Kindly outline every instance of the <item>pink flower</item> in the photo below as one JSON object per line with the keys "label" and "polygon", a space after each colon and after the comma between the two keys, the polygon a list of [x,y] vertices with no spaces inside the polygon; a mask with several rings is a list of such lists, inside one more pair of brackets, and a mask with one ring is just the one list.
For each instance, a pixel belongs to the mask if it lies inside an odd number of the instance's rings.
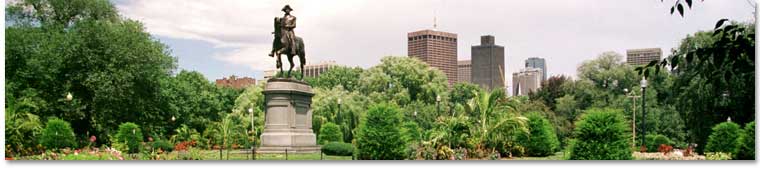
{"label": "pink flower", "polygon": [[97,140],[96,135],[95,137],[94,135],[90,137],[90,142],[92,143],[96,141]]}

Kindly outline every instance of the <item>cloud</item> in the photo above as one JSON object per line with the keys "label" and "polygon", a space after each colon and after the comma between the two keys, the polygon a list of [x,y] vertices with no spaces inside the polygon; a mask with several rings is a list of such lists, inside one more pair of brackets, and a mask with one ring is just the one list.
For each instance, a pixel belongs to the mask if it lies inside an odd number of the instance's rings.
{"label": "cloud", "polygon": [[272,58],[268,57],[272,39],[272,17],[283,15],[279,8],[288,3],[295,9],[293,13],[299,18],[296,34],[304,39],[309,63],[334,59],[338,64],[366,67],[374,65],[384,56],[391,55],[406,56],[406,32],[432,28],[434,16],[438,17],[438,30],[453,32],[459,34],[458,59],[470,59],[470,46],[479,44],[479,36],[488,34],[495,35],[497,43],[506,47],[506,79],[511,79],[512,72],[518,71],[526,58],[535,56],[546,58],[549,75],[561,74],[574,75],[578,64],[605,51],[614,51],[622,53],[631,48],[661,47],[667,53],[687,34],[710,29],[718,19],[725,18],[747,20],[752,10],[744,1],[706,2],[697,4],[685,18],[668,14],[670,4],[657,1],[597,1],[583,0],[550,2],[534,1],[502,0],[498,1],[406,0],[367,1],[353,0],[306,0],[302,1],[274,0],[220,0],[216,1],[196,0],[135,0],[118,3],[117,8],[126,17],[142,21],[150,33],[171,38],[197,40],[211,43],[215,49],[212,57],[221,62],[246,67],[258,71],[271,69],[274,65]]}

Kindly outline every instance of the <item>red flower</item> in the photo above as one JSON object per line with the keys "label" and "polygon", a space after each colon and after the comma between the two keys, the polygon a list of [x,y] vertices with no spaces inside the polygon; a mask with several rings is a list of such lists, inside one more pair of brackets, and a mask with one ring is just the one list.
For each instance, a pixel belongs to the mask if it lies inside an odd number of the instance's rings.
{"label": "red flower", "polygon": [[96,141],[97,140],[96,135],[95,137],[94,135],[90,137],[90,142],[92,143]]}

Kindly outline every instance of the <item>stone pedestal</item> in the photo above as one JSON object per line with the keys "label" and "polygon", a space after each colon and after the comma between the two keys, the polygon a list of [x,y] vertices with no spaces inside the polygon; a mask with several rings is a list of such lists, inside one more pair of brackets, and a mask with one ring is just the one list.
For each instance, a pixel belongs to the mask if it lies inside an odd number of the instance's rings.
{"label": "stone pedestal", "polygon": [[264,130],[261,136],[261,147],[258,148],[257,152],[262,153],[285,153],[286,149],[290,153],[308,153],[319,152],[320,148],[316,142],[316,137],[312,129],[312,120],[311,99],[314,94],[310,86],[304,82],[292,79],[274,78],[267,81],[264,91],[266,108],[265,115],[265,125]]}

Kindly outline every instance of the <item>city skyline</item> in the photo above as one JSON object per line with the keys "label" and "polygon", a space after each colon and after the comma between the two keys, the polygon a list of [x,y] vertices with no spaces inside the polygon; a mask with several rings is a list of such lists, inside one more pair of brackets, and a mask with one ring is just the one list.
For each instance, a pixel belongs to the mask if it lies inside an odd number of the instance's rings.
{"label": "city skyline", "polygon": [[[179,61],[179,69],[199,71],[211,80],[234,75],[262,79],[264,70],[274,68],[274,61],[266,55],[271,47],[271,18],[283,15],[278,9],[285,4],[290,4],[294,9],[293,14],[301,20],[295,31],[307,41],[309,64],[327,60],[335,60],[337,64],[367,68],[377,64],[383,56],[406,56],[406,33],[422,29],[433,29],[433,19],[437,19],[437,30],[459,34],[457,59],[470,59],[470,46],[479,44],[480,35],[489,34],[500,37],[495,44],[503,45],[507,49],[505,79],[510,80],[512,73],[517,72],[528,57],[542,57],[547,59],[549,76],[561,74],[575,76],[577,67],[583,61],[593,58],[606,51],[614,51],[624,56],[626,49],[662,47],[664,56],[688,34],[701,30],[711,30],[718,19],[725,18],[742,21],[751,20],[752,7],[743,1],[706,1],[695,6],[685,18],[669,14],[670,5],[659,1],[645,1],[641,2],[575,1],[544,3],[525,1],[504,1],[481,3],[450,1],[390,1],[386,2],[370,1],[228,1],[218,2],[115,0],[115,4],[123,16],[142,22],[150,33],[162,42],[167,44]],[[348,52],[344,42],[353,42]],[[392,14],[383,9],[394,9]]]}

